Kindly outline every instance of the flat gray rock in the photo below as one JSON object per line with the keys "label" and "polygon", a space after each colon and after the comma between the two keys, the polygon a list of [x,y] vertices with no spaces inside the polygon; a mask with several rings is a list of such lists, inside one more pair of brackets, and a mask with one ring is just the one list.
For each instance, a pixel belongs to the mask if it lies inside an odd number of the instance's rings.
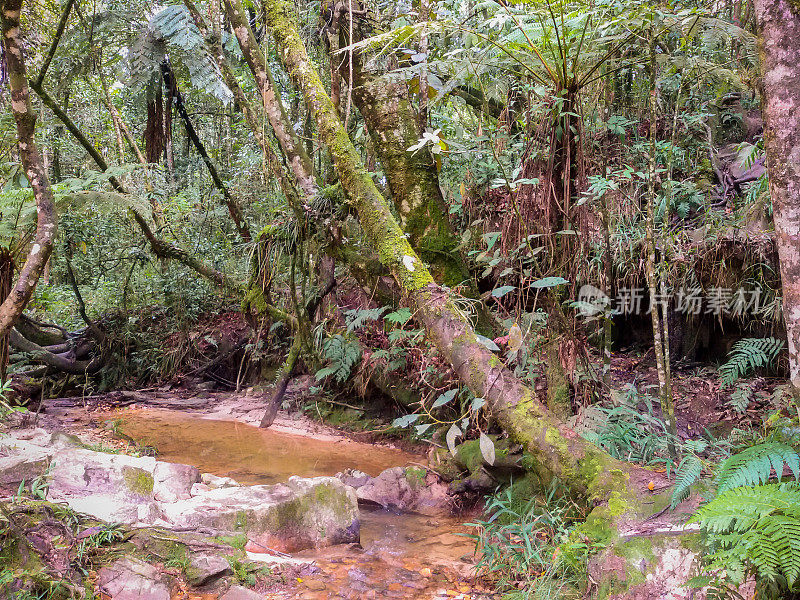
{"label": "flat gray rock", "polygon": [[263,596],[258,593],[241,586],[233,585],[226,593],[220,597],[220,600],[263,600]]}

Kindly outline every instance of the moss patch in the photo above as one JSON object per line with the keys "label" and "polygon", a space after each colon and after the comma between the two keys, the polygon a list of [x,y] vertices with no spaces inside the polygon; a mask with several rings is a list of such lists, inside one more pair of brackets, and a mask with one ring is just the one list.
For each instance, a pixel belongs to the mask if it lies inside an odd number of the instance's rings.
{"label": "moss patch", "polygon": [[125,466],[122,471],[123,478],[128,489],[132,493],[141,496],[147,497],[152,495],[154,484],[153,475],[141,468]]}

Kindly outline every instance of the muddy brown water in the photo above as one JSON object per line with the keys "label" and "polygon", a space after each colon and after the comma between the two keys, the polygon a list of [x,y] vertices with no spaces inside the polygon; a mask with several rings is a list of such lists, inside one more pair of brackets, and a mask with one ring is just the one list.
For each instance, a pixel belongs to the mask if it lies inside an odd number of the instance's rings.
{"label": "muddy brown water", "polygon": [[[314,568],[304,577],[297,578],[293,591],[285,590],[264,597],[315,600],[333,598],[462,598],[467,600],[486,596],[470,576],[474,543],[462,535],[469,531],[462,518],[397,513],[361,508],[361,549],[348,546],[305,551],[297,556],[314,560]],[[194,465],[204,472],[231,477],[244,484],[270,484],[286,480],[290,475],[307,476],[333,475],[351,467],[374,476],[387,468],[421,462],[421,457],[395,449],[343,439],[325,439],[261,429],[237,422],[213,420],[169,410],[137,409],[113,414],[122,418],[121,430],[139,443],[157,447],[161,460]]]}

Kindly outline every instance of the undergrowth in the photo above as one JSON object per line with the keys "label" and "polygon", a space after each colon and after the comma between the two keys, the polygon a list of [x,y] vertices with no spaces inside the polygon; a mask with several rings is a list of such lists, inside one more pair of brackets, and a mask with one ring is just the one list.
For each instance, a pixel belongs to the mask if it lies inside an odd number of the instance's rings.
{"label": "undergrowth", "polygon": [[527,486],[513,483],[489,498],[485,508],[486,518],[470,524],[477,532],[468,536],[474,540],[479,558],[476,567],[480,573],[494,581],[500,590],[509,592],[508,598],[577,598],[585,582],[588,558],[600,548],[570,535],[574,525],[582,520],[584,516],[579,506],[571,500],[563,484],[555,480],[543,493],[526,497]]}

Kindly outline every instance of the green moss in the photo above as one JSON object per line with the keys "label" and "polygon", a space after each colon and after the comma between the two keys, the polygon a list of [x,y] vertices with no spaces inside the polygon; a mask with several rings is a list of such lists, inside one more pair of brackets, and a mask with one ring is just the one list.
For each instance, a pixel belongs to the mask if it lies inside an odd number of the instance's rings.
{"label": "green moss", "polygon": [[456,459],[458,463],[470,472],[474,474],[480,470],[484,462],[478,440],[470,440],[459,445],[456,450]]}
{"label": "green moss", "polygon": [[249,521],[248,514],[245,510],[241,510],[236,512],[235,516],[234,525],[234,530],[247,530]]}
{"label": "green moss", "polygon": [[261,315],[267,312],[267,304],[262,291],[259,286],[252,286],[247,292],[242,302],[242,311],[245,313],[253,312],[257,315]]}
{"label": "green moss", "polygon": [[427,471],[426,469],[418,467],[409,467],[405,469],[405,477],[410,486],[414,489],[420,488],[425,486]]}
{"label": "green moss", "polygon": [[247,536],[242,534],[236,535],[221,535],[214,538],[219,543],[227,545],[240,550],[244,550],[248,540]]}
{"label": "green moss", "polygon": [[125,466],[122,471],[124,481],[129,491],[140,496],[151,496],[153,491],[154,483],[153,476],[148,472],[141,468]]}
{"label": "green moss", "polygon": [[613,551],[618,556],[626,558],[629,563],[634,564],[641,564],[642,560],[646,561],[647,565],[652,564],[656,561],[656,555],[653,548],[654,544],[654,539],[646,536],[641,536],[622,541],[616,544]]}

